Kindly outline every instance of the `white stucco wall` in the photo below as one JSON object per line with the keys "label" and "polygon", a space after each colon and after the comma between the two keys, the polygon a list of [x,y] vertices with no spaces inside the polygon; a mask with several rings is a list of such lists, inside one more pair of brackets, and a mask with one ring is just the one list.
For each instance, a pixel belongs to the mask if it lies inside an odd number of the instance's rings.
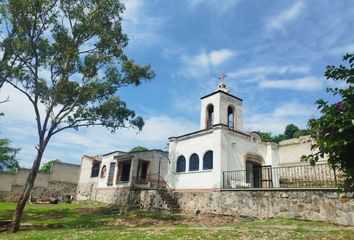
{"label": "white stucco wall", "polygon": [[235,130],[243,130],[243,114],[242,101],[229,95],[228,95],[221,91],[221,92],[216,93],[205,98],[201,99],[200,129],[206,129],[207,110],[207,106],[211,103],[214,107],[214,119],[213,124],[221,124],[228,125],[228,107],[231,106],[235,109]]}
{"label": "white stucco wall", "polygon": [[[186,190],[216,189],[220,189],[220,174],[221,170],[220,159],[220,139],[221,137],[219,129],[209,129],[211,130],[204,131],[199,134],[194,134],[191,136],[182,137],[177,140],[171,139],[170,142],[169,157],[171,161],[168,172],[167,181],[170,187],[177,190]],[[205,153],[211,149],[213,152],[213,170],[203,170],[203,158]],[[194,153],[198,154],[199,160],[199,171],[189,171],[189,158]],[[186,159],[186,172],[178,173],[176,171],[176,166],[177,158],[182,154]]]}
{"label": "white stucco wall", "polygon": [[218,114],[216,114],[220,112],[220,96],[217,94],[215,94],[208,97],[201,99],[201,105],[200,124],[200,129],[206,129],[207,125],[207,108],[209,104],[212,104],[214,108],[214,119],[213,124],[220,123],[220,115]]}
{"label": "white stucco wall", "polygon": [[98,177],[92,178],[91,178],[92,160],[93,159],[88,158],[85,156],[83,156],[81,160],[81,164],[80,169],[79,179],[78,183],[81,184],[85,184],[94,182],[98,182]]}
{"label": "white stucco wall", "polygon": [[[279,154],[280,160],[279,165],[283,166],[290,165],[296,165],[303,164],[305,163],[301,163],[300,159],[302,155],[308,155],[313,153],[317,151],[315,150],[311,150],[311,140],[309,136],[302,136],[302,137],[285,140],[280,142],[279,145]],[[321,162],[326,162],[328,157],[324,156],[326,157],[320,159]]]}
{"label": "white stucco wall", "polygon": [[222,154],[223,164],[222,171],[244,170],[246,169],[245,162],[245,155],[248,154],[260,155],[264,160],[261,164],[266,165],[267,147],[266,143],[262,142],[256,142],[252,141],[250,137],[224,128],[222,131],[222,142],[221,140],[223,156]]}
{"label": "white stucco wall", "polygon": [[[98,188],[107,188],[112,187],[110,188],[119,187],[128,187],[129,185],[129,183],[119,183],[119,185],[116,181],[118,172],[118,164],[116,159],[114,159],[114,157],[123,155],[126,153],[115,152],[114,153],[106,155],[102,157],[102,162],[101,162],[99,178],[98,183]],[[109,186],[107,184],[108,179],[110,170],[110,163],[115,163],[115,167],[113,181],[113,185]],[[105,167],[106,165],[106,174],[104,178],[100,178],[101,171],[104,165]]]}
{"label": "white stucco wall", "polygon": [[226,125],[228,125],[228,107],[231,106],[234,108],[235,119],[234,123],[235,125],[234,129],[237,130],[242,131],[243,129],[243,112],[242,101],[228,95],[221,93],[220,94],[220,123]]}

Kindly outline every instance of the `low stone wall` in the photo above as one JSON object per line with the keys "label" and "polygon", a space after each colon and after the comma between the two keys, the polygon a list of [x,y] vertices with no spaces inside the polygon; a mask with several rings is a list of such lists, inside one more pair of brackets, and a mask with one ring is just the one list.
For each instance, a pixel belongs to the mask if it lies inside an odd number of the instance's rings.
{"label": "low stone wall", "polygon": [[91,182],[89,183],[84,183],[78,184],[77,189],[77,200],[97,200],[97,182]]}
{"label": "low stone wall", "polygon": [[[269,190],[250,190],[232,191],[210,192],[173,192],[174,196],[178,201],[180,207],[183,212],[192,213],[207,213],[250,216],[258,218],[265,218],[280,217],[320,221],[325,221],[342,225],[354,225],[354,193],[340,193],[335,190],[296,190],[292,189],[278,190]],[[108,203],[114,203],[126,208],[156,209],[165,210],[169,210],[167,205],[163,200],[158,191],[152,190],[125,190],[99,189],[97,192],[97,200]]]}
{"label": "low stone wall", "polygon": [[167,204],[163,200],[161,195],[155,190],[140,190],[136,189],[132,190],[110,190],[112,189],[102,190],[102,189],[97,192],[96,200],[103,202],[108,203],[116,204],[120,206],[124,209],[136,209],[157,210],[155,209],[162,210],[166,210],[166,211],[170,210]]}
{"label": "low stone wall", "polygon": [[[33,188],[31,192],[31,196],[33,199],[44,198],[54,198],[63,197],[64,194],[73,195],[71,196],[76,196],[77,184],[73,183],[61,182],[56,182],[52,181],[54,182],[49,182],[47,186],[45,187],[39,186]],[[23,189],[23,185],[12,185],[11,187],[11,191],[1,191],[0,194],[0,201],[17,201]]]}
{"label": "low stone wall", "polygon": [[266,218],[277,217],[294,218],[308,220],[314,220],[331,222],[336,224],[345,225],[354,225],[354,202],[353,193],[349,193],[345,194],[334,191],[316,190],[275,190],[271,191],[232,191],[192,193],[180,192],[175,194],[183,211],[195,213],[197,212],[223,214],[252,216],[259,218]]}

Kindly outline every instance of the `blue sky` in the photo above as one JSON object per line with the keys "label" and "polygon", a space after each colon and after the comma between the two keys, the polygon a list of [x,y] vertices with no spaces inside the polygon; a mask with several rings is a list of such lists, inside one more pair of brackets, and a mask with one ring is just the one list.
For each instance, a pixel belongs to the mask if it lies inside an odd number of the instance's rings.
{"label": "blue sky", "polygon": [[[333,1],[315,0],[301,1],[191,0],[127,0],[124,16],[124,30],[130,39],[126,54],[140,64],[150,63],[156,74],[155,79],[138,87],[130,87],[121,89],[119,94],[136,113],[144,117],[146,124],[144,130],[139,133],[135,130],[122,130],[113,135],[102,128],[91,128],[64,132],[53,138],[44,156],[43,162],[57,158],[67,162],[79,164],[82,154],[101,154],[116,150],[128,150],[137,145],[142,145],[151,148],[164,148],[168,137],[178,135],[199,129],[200,97],[214,91],[218,83],[217,76],[224,72],[228,75],[225,81],[231,92],[244,100],[244,131],[256,130],[269,131],[275,134],[282,133],[286,124],[293,123],[304,129],[308,118],[318,116],[314,102],[319,98],[331,99],[325,92],[325,88],[334,85],[323,77],[326,65],[339,64],[342,56],[347,52],[354,52],[354,1]],[[24,98],[7,86],[0,93],[0,97],[10,95],[12,101],[1,105],[0,111],[5,112],[6,116],[1,119],[0,126],[1,137],[11,138],[14,145],[22,148],[19,156],[22,167],[30,167],[35,155],[36,133],[31,107]]]}

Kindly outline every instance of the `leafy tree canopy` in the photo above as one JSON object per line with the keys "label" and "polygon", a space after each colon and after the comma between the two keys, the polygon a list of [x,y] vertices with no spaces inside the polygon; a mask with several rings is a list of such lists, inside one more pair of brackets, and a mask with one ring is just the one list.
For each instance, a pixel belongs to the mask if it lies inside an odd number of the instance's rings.
{"label": "leafy tree canopy", "polygon": [[113,132],[119,128],[132,126],[141,129],[144,123],[141,117],[136,116],[117,95],[118,88],[130,85],[139,85],[143,79],[148,80],[154,78],[154,72],[150,69],[150,65],[141,66],[135,63],[124,54],[123,50],[127,45],[128,37],[122,33],[121,20],[121,14],[125,6],[116,0],[88,1],[66,0],[39,0],[35,1],[21,0],[11,0],[1,6],[3,32],[1,33],[0,50],[4,53],[0,65],[0,83],[10,85],[23,93],[34,106],[34,110],[37,115],[41,114],[39,104],[43,104],[46,112],[42,117],[37,117],[37,125],[42,128],[42,132],[50,136],[68,128],[76,129],[87,126],[100,125],[107,127]]}
{"label": "leafy tree canopy", "polygon": [[128,152],[139,152],[148,150],[148,148],[141,146],[137,146],[133,148]]}
{"label": "leafy tree canopy", "polygon": [[308,135],[310,135],[310,131],[308,130],[303,130],[305,129],[300,130],[296,125],[292,124],[288,124],[285,129],[284,134],[275,135],[271,135],[273,134],[269,132],[257,132],[260,136],[262,140],[263,141],[270,142],[274,142],[278,143],[281,141],[293,138],[297,138],[301,136]]}
{"label": "leafy tree canopy", "polygon": [[139,86],[143,81],[153,79],[154,74],[149,64],[141,65],[136,63],[125,54],[124,50],[128,43],[128,36],[123,33],[121,24],[124,5],[118,0],[6,0],[1,2],[0,11],[0,53],[0,88],[6,85],[11,86],[26,97],[33,107],[38,135],[37,154],[22,194],[19,199],[12,223],[11,231],[17,231],[24,208],[34,184],[40,165],[43,154],[51,138],[56,134],[66,129],[77,129],[81,127],[98,126],[106,127],[112,132],[125,127],[134,127],[141,130],[144,124],[143,119],[135,114],[118,95],[118,90],[127,86]]}
{"label": "leafy tree canopy", "polygon": [[16,156],[20,150],[20,148],[15,148],[11,146],[11,141],[5,138],[1,138],[0,141],[0,171],[12,171],[17,170],[15,169],[19,167],[18,159],[17,161]]}
{"label": "leafy tree canopy", "polygon": [[287,125],[285,129],[284,134],[287,139],[290,139],[294,137],[294,133],[300,130],[297,126],[293,124],[288,124],[290,125]]}
{"label": "leafy tree canopy", "polygon": [[56,160],[50,160],[42,165],[41,170],[42,171],[46,172],[50,172],[53,164],[55,163],[59,163],[62,162],[58,159],[54,159]]}
{"label": "leafy tree canopy", "polygon": [[342,87],[327,88],[327,92],[339,97],[339,101],[335,103],[331,103],[322,99],[317,100],[318,109],[321,111],[321,116],[317,119],[310,119],[308,122],[309,128],[312,132],[312,137],[316,140],[312,147],[315,153],[307,156],[302,157],[302,161],[307,161],[314,165],[318,160],[326,155],[328,158],[328,162],[344,179],[340,186],[345,190],[354,191],[354,162],[353,158],[354,154],[354,54],[348,54],[343,57],[344,65],[337,66],[328,66],[324,75],[329,80],[338,81]]}

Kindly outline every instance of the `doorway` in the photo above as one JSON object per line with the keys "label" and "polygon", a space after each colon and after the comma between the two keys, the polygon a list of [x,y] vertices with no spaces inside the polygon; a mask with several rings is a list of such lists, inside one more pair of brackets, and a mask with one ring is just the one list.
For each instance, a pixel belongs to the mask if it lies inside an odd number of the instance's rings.
{"label": "doorway", "polygon": [[149,161],[140,160],[138,165],[137,178],[138,181],[145,182],[148,180],[149,171],[150,163]]}
{"label": "doorway", "polygon": [[260,164],[250,161],[246,161],[246,183],[249,183],[251,187],[256,188],[261,188],[262,186],[262,167]]}
{"label": "doorway", "polygon": [[130,178],[131,160],[127,161],[120,161],[118,164],[118,172],[117,181],[120,182],[128,182]]}

